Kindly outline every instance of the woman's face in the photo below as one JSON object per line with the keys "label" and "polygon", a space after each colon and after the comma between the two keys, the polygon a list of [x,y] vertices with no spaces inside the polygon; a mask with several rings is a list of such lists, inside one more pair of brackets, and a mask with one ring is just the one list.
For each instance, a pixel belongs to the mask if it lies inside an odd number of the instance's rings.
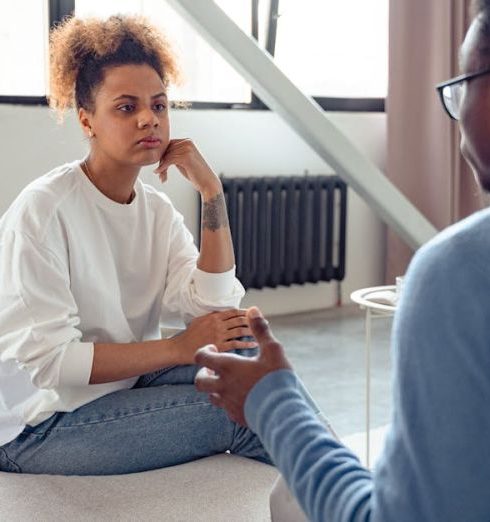
{"label": "woman's face", "polygon": [[[461,148],[462,154],[471,166],[483,189],[490,191],[490,75],[485,75],[468,81],[464,83],[460,112]],[[461,64],[463,73],[472,73],[488,67],[489,63],[484,61],[480,52],[483,43],[480,28],[481,23],[477,17],[473,22],[468,31],[461,49]]]}
{"label": "woman's face", "polygon": [[85,128],[88,126],[93,135],[91,146],[93,153],[120,164],[140,167],[158,162],[169,143],[169,129],[168,102],[163,82],[156,71],[147,64],[127,65],[110,67],[104,71],[104,79],[94,92],[95,109],[93,113],[80,109],[79,118]]}

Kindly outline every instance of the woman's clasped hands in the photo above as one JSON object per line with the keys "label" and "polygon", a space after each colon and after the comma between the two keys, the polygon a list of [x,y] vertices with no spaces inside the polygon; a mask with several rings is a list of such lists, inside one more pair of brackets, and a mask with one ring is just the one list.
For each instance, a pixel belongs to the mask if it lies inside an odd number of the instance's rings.
{"label": "woman's clasped hands", "polygon": [[215,312],[196,318],[188,325],[187,329],[173,338],[176,355],[179,364],[192,364],[197,350],[202,347],[210,344],[215,345],[219,352],[223,352],[238,349],[252,349],[258,346],[255,341],[250,341],[242,340],[243,337],[252,336],[252,333],[248,323],[247,310],[241,309],[230,309],[228,310]]}

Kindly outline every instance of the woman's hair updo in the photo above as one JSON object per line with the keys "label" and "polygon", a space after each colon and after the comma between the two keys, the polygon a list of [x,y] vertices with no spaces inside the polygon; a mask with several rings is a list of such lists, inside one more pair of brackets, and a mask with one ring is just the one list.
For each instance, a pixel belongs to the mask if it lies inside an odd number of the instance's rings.
{"label": "woman's hair updo", "polygon": [[74,17],[66,19],[52,30],[50,37],[50,86],[49,105],[62,116],[68,108],[83,108],[90,111],[94,111],[94,92],[103,80],[106,67],[130,64],[146,64],[152,67],[159,75],[166,87],[179,80],[179,74],[174,53],[164,35],[143,17],[116,15],[105,20],[94,18],[82,19]]}

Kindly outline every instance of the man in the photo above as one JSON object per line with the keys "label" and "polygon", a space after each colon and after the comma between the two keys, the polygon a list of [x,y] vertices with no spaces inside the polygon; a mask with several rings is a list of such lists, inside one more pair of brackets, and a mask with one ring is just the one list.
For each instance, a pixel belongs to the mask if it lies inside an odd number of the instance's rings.
{"label": "man", "polygon": [[[257,309],[251,309],[248,314],[251,328],[261,348],[260,356],[250,361],[230,354],[218,354],[208,347],[198,351],[195,362],[214,371],[201,370],[196,380],[197,388],[209,393],[213,403],[226,409],[233,419],[250,427],[258,435],[307,515],[313,521],[421,522],[426,521],[465,522],[490,520],[490,386],[490,213],[488,209],[479,212],[444,231],[417,252],[406,275],[404,291],[393,326],[393,352],[395,372],[394,413],[384,452],[373,475],[362,467],[356,457],[329,433],[306,404],[297,386],[297,379],[280,345],[274,338],[265,320]],[[453,118],[460,119],[462,151],[484,190],[490,191],[490,0],[474,1],[475,17],[461,49],[461,63],[464,75],[438,86],[445,108]]]}

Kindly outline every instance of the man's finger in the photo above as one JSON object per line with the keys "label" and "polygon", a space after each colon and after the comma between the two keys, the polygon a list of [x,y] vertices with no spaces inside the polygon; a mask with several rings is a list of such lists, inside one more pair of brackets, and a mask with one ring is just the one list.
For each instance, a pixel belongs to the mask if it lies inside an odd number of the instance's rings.
{"label": "man's finger", "polygon": [[218,373],[226,367],[227,359],[226,355],[217,353],[218,351],[215,345],[207,345],[197,351],[194,358],[196,364],[210,369],[215,371]]}
{"label": "man's finger", "polygon": [[243,412],[238,413],[240,412],[231,411],[227,409],[227,412],[230,419],[234,422],[243,426],[247,427],[247,425]]}
{"label": "man's finger", "polygon": [[195,385],[198,391],[205,392],[209,394],[215,394],[220,386],[220,379],[217,375],[211,374],[208,372],[207,368],[201,368],[197,373],[195,379]]}
{"label": "man's finger", "polygon": [[270,342],[277,342],[277,340],[272,333],[272,331],[270,330],[268,321],[264,318],[260,310],[256,307],[251,307],[247,312],[247,316],[253,335],[260,345],[264,345]]}
{"label": "man's finger", "polygon": [[223,402],[221,396],[217,393],[210,393],[208,396],[211,403],[212,404],[218,407],[223,407]]}

